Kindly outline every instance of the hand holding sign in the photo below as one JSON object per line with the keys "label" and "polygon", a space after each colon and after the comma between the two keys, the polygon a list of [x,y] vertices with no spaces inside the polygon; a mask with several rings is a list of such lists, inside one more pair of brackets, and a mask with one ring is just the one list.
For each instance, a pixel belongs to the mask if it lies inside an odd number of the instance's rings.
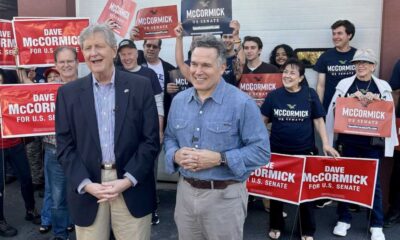
{"label": "hand holding sign", "polygon": [[180,21],[177,26],[174,28],[174,32],[176,36],[176,38],[178,38],[182,39],[183,37],[183,29],[182,24]]}
{"label": "hand holding sign", "polygon": [[118,22],[111,18],[110,18],[106,20],[105,24],[111,29],[117,29],[122,27],[118,24]]}
{"label": "hand holding sign", "polygon": [[340,154],[332,147],[328,144],[324,144],[323,147],[323,151],[325,156],[331,156],[335,158],[340,157]]}
{"label": "hand holding sign", "polygon": [[130,39],[133,41],[138,40],[139,34],[140,34],[138,26],[135,26],[131,29],[130,34]]}
{"label": "hand holding sign", "polygon": [[236,20],[233,20],[231,21],[229,26],[233,29],[232,34],[234,36],[239,36],[240,27],[240,23]]}

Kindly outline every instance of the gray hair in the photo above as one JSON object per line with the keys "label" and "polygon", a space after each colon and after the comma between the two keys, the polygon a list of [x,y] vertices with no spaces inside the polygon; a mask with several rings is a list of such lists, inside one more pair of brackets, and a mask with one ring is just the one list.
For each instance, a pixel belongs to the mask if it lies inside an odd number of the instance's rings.
{"label": "gray hair", "polygon": [[117,47],[117,41],[112,30],[105,24],[94,24],[87,27],[81,31],[79,38],[79,43],[81,48],[83,49],[83,44],[84,42],[87,38],[95,33],[100,32],[104,35],[106,43],[112,48]]}
{"label": "gray hair", "polygon": [[57,58],[59,53],[63,51],[71,51],[71,54],[72,52],[74,56],[74,60],[78,60],[77,52],[75,48],[68,46],[59,46],[61,47],[57,47],[56,50],[55,49],[53,56],[54,54],[54,61],[57,62]]}
{"label": "gray hair", "polygon": [[195,39],[192,43],[191,50],[191,52],[193,52],[195,48],[203,47],[204,48],[213,48],[217,50],[217,55],[218,63],[221,65],[226,63],[226,49],[224,44],[221,40],[216,38],[215,36],[209,34],[205,34],[200,37]]}

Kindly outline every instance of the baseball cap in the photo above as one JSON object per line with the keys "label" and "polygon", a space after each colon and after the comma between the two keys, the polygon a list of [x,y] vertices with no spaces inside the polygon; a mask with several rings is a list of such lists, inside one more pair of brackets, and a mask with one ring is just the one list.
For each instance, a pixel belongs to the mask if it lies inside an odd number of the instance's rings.
{"label": "baseball cap", "polygon": [[132,40],[128,39],[126,39],[122,40],[119,44],[118,49],[118,53],[123,47],[127,47],[137,49],[136,45],[135,44]]}
{"label": "baseball cap", "polygon": [[47,68],[43,74],[43,75],[45,78],[46,80],[48,76],[51,72],[54,72],[58,74],[59,74],[59,73],[56,68],[49,68],[48,69]]}
{"label": "baseball cap", "polygon": [[354,55],[353,60],[352,58],[351,62],[354,63],[358,61],[366,61],[375,64],[378,62],[375,54],[373,50],[371,49],[358,49]]}

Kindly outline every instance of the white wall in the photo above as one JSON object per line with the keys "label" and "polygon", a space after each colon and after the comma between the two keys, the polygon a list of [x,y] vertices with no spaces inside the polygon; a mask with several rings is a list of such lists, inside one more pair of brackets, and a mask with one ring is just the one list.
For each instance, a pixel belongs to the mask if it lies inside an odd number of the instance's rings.
{"label": "white wall", "polygon": [[[241,24],[241,37],[248,35],[257,35],[263,40],[264,46],[262,55],[262,59],[268,62],[270,52],[274,46],[283,43],[288,44],[294,48],[324,48],[332,46],[331,39],[331,32],[330,27],[333,22],[339,19],[347,19],[354,23],[356,27],[356,33],[351,45],[357,48],[370,48],[375,51],[379,60],[380,50],[380,45],[382,10],[382,0],[304,0],[300,1],[290,0],[232,0],[233,10],[233,18],[238,20]],[[92,22],[96,22],[107,0],[76,0],[76,16],[90,17]],[[180,14],[180,0],[136,0],[138,9],[146,7],[171,5],[178,4],[178,14]],[[175,39],[164,39],[160,57],[175,65],[174,56]],[[316,73],[308,69],[307,74],[307,79],[311,80],[311,85],[315,84]],[[185,53],[189,48],[190,38],[185,38]]]}

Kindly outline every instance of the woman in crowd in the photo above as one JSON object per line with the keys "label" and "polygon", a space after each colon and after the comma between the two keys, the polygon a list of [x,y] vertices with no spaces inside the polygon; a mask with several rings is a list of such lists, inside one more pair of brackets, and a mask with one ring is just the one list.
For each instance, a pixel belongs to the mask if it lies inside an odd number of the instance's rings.
{"label": "woman in crowd", "polygon": [[293,58],[296,57],[294,52],[292,48],[288,45],[284,44],[279,44],[281,45],[277,45],[272,51],[270,55],[270,63],[276,66],[282,71],[283,71],[283,67],[285,63],[289,58]]}
{"label": "woman in crowd", "polygon": [[[329,146],[324,120],[325,112],[314,89],[308,87],[306,81],[304,74],[305,70],[303,64],[295,58],[292,58],[287,60],[283,67],[283,73],[282,78],[283,86],[268,94],[261,108],[264,119],[266,123],[272,123],[270,136],[271,152],[276,153],[299,155],[311,155],[316,154],[314,135],[314,126],[322,139],[324,155],[340,156],[337,151]],[[300,204],[301,235],[303,240],[312,240],[316,229],[314,215],[313,203]],[[275,200],[271,200],[270,207],[270,224],[269,237],[272,239],[279,239],[284,227],[284,221],[282,213],[283,209],[283,203]],[[283,112],[293,112],[293,114],[279,114]]]}
{"label": "woman in crowd", "polygon": [[[333,145],[334,108],[337,97],[353,97],[358,99],[366,105],[374,101],[378,101],[383,100],[393,102],[390,85],[385,81],[377,78],[373,75],[377,63],[377,59],[373,51],[369,49],[359,49],[355,54],[352,61],[355,65],[356,73],[354,76],[341,80],[337,85],[336,90],[329,107],[327,118],[327,124],[329,141]],[[395,114],[393,109],[391,137],[381,138],[349,134],[338,134],[336,143],[335,144],[345,157],[370,158],[379,159],[379,163],[385,156],[390,157],[393,155],[394,147],[398,143],[396,134],[395,121]],[[382,193],[380,183],[380,175],[378,170],[373,206],[370,223],[371,240],[384,240],[385,238],[382,230],[383,220]],[[339,203],[337,209],[338,221],[333,231],[334,234],[340,236],[346,236],[347,230],[351,227],[350,223],[352,217],[349,210],[349,204],[345,203]]]}

